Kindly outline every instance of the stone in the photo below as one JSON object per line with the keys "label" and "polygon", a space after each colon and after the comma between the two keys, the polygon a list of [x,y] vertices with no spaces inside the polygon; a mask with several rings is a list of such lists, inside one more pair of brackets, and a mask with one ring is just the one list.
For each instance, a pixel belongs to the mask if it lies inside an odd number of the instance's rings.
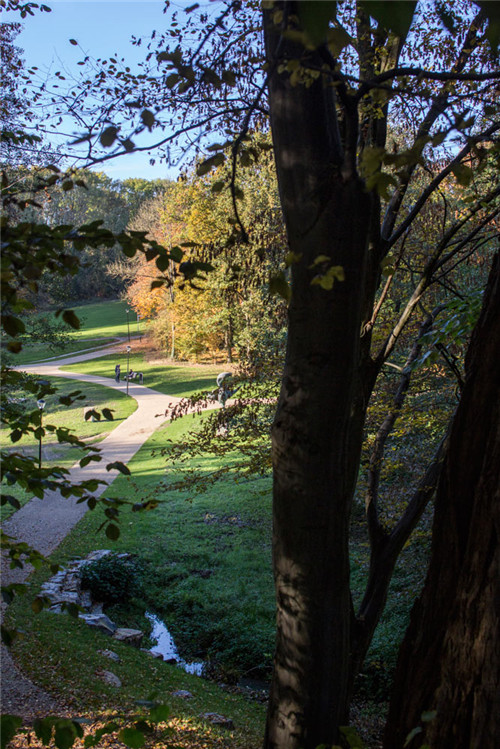
{"label": "stone", "polygon": [[121,659],[117,653],[113,651],[108,649],[103,649],[105,650],[98,650],[97,652],[103,656],[107,658],[116,662],[120,662]]}
{"label": "stone", "polygon": [[96,672],[96,674],[104,683],[119,689],[122,685],[122,683],[118,676],[116,676],[113,672],[105,670],[101,670]]}
{"label": "stone", "polygon": [[80,614],[79,616],[86,624],[90,626],[95,627],[100,630],[107,634],[113,635],[117,629],[116,624],[105,615],[103,614],[99,615],[87,614]]}
{"label": "stone", "polygon": [[186,690],[178,690],[174,692],[173,691],[172,696],[181,698],[182,699],[189,699],[193,698],[193,694]]}
{"label": "stone", "polygon": [[156,659],[160,660],[164,660],[163,655],[163,654],[157,651],[152,650],[147,652],[151,653],[149,654],[152,656]]}
{"label": "stone", "polygon": [[216,713],[205,713],[200,715],[200,718],[214,725],[230,730],[234,730],[234,724],[232,720],[221,715]]}
{"label": "stone", "polygon": [[143,638],[144,634],[142,631],[134,629],[128,628],[116,628],[113,635],[114,639],[123,642],[130,644],[136,647],[140,647],[141,642]]}

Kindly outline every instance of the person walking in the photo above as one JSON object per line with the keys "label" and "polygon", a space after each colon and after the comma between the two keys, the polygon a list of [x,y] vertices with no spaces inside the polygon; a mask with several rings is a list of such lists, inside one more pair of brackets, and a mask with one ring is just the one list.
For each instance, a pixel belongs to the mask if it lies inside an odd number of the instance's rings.
{"label": "person walking", "polygon": [[120,366],[118,363],[115,367],[115,380],[118,384],[120,381]]}

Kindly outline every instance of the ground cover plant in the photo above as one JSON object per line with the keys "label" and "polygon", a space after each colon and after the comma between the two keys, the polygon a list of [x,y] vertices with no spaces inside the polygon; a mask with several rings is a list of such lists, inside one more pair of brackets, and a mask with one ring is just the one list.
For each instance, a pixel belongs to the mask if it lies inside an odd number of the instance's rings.
{"label": "ground cover plant", "polygon": [[[136,401],[121,392],[92,383],[85,383],[58,377],[51,377],[45,379],[57,388],[57,392],[46,396],[43,417],[43,424],[67,428],[76,436],[88,444],[97,444],[103,439],[122,421],[137,409]],[[69,468],[85,455],[82,449],[69,443],[60,443],[55,434],[46,431],[42,439],[42,460],[44,465],[56,465]],[[19,441],[13,443],[10,438],[10,430],[3,428],[0,432],[0,447],[32,457],[38,456],[39,442],[33,433],[22,437]],[[20,389],[10,393],[9,397],[16,400],[21,408],[27,412],[37,410],[36,398]],[[91,407],[99,411],[105,408],[110,409],[113,415],[112,421],[102,417],[100,421],[84,420],[84,409]],[[9,487],[9,491],[22,505],[32,497],[22,489],[17,487]],[[70,406],[62,405],[58,399],[76,391],[80,391],[84,398],[73,402]],[[1,509],[2,521],[15,510],[9,505],[3,505]],[[6,484],[2,486],[5,493]]]}

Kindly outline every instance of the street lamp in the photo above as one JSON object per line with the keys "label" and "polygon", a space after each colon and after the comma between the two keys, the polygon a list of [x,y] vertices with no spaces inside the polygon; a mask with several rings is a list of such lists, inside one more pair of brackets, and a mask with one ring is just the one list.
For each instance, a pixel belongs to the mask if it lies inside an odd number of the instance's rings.
{"label": "street lamp", "polygon": [[142,342],[142,335],[140,331],[140,321],[141,317],[139,313],[136,313],[137,327],[137,332],[140,337],[140,341]]}
{"label": "street lamp", "polygon": [[129,388],[129,371],[130,373],[129,364],[129,359],[131,348],[130,346],[127,346],[127,366],[126,383],[127,381],[126,389],[126,393],[128,396]]}
{"label": "street lamp", "polygon": [[126,309],[127,319],[128,338],[129,344],[130,342],[130,331],[129,314],[130,310],[128,308]]}
{"label": "street lamp", "polygon": [[46,400],[42,399],[37,400],[37,404],[40,414],[40,425],[39,448],[39,470],[41,469],[42,461],[42,413],[45,406],[45,401]]}

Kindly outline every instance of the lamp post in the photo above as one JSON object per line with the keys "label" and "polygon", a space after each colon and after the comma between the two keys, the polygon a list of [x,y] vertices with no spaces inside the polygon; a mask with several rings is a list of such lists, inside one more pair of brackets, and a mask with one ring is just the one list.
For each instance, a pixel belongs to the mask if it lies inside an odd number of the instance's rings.
{"label": "lamp post", "polygon": [[127,346],[127,369],[126,380],[127,384],[126,387],[126,393],[128,396],[129,388],[129,371],[130,373],[129,364],[129,360],[131,348],[130,346]]}
{"label": "lamp post", "polygon": [[42,416],[43,410],[45,406],[45,401],[46,400],[42,399],[37,400],[37,404],[40,414],[40,425],[39,448],[39,470],[41,469],[42,461]]}
{"label": "lamp post", "polygon": [[128,339],[129,344],[130,342],[130,332],[129,313],[130,311],[127,307],[126,311],[127,317],[127,321]]}

